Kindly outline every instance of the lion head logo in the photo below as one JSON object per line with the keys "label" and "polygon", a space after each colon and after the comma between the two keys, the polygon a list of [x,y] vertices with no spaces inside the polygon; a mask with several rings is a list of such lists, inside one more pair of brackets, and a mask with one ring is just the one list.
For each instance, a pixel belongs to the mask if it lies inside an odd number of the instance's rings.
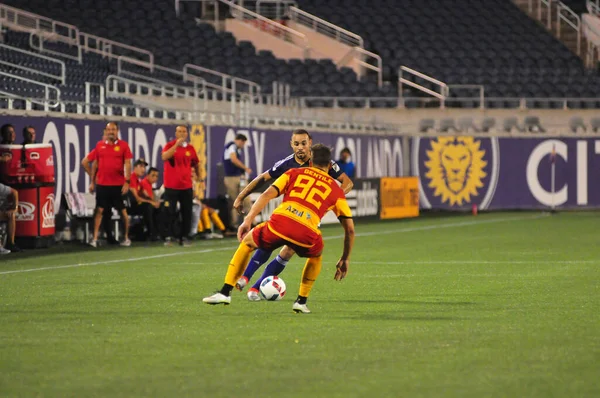
{"label": "lion head logo", "polygon": [[483,187],[483,179],[488,175],[485,171],[488,162],[484,160],[486,150],[480,149],[481,142],[471,137],[440,137],[436,140],[431,141],[431,150],[426,151],[428,159],[425,163],[427,170],[426,176],[430,181],[428,186],[434,189],[434,196],[440,196],[443,203],[448,202],[450,206],[457,205],[462,205],[471,201],[471,196],[478,196],[478,189]]}

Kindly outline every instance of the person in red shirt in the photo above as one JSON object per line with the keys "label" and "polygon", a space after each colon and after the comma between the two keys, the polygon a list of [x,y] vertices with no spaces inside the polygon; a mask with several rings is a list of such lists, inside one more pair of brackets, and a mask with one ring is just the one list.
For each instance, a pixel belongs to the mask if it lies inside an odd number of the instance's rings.
{"label": "person in red shirt", "polygon": [[[91,181],[89,187],[89,193],[94,193],[96,184],[95,182],[96,178],[96,174],[92,176],[92,168],[93,160],[96,156],[96,149],[94,148],[82,159],[81,164],[84,169],[90,177]],[[112,213],[109,211],[104,211],[102,218],[102,227],[105,231],[108,243],[115,245],[120,243],[114,238],[111,227],[111,223]],[[103,133],[102,141],[107,141],[106,133],[105,129]]]}
{"label": "person in red shirt", "polygon": [[[159,208],[161,204],[153,198],[152,183],[148,184],[147,178],[142,178],[146,173],[146,168],[148,164],[144,159],[140,159],[135,162],[133,172],[131,175],[131,180],[129,196],[130,206],[130,215],[143,215],[147,230],[146,240],[151,240],[154,235],[154,209]],[[149,173],[155,173],[157,178],[157,169],[152,168]]]}
{"label": "person in red shirt", "polygon": [[118,123],[109,121],[105,129],[106,140],[97,143],[93,157],[87,159],[93,162],[91,172],[86,170],[92,179],[91,188],[96,190],[96,213],[94,219],[94,233],[90,245],[96,248],[101,221],[105,212],[110,212],[113,207],[121,213],[121,218],[124,225],[124,239],[121,246],[130,246],[129,233],[129,221],[127,211],[123,202],[123,197],[129,190],[130,179],[132,166],[131,164],[132,154],[127,142],[118,139]]}
{"label": "person in red shirt", "polygon": [[190,246],[188,235],[191,228],[193,199],[192,178],[192,168],[196,168],[196,172],[200,175],[200,166],[198,157],[195,148],[187,142],[188,134],[187,126],[181,125],[176,127],[176,139],[167,143],[162,152],[162,159],[164,162],[164,205],[168,214],[168,219],[166,229],[166,234],[165,245],[169,247],[172,243],[174,224],[177,217],[177,203],[179,202],[182,218],[182,226],[179,239],[182,246]]}

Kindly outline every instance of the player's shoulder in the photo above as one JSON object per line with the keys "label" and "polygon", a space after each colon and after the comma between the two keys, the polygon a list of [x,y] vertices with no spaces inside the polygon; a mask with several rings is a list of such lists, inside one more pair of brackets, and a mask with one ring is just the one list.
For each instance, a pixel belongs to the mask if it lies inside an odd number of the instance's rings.
{"label": "player's shoulder", "polygon": [[280,170],[284,170],[286,171],[291,168],[292,162],[294,162],[294,154],[292,154],[276,162],[271,169],[271,170],[275,171],[279,169]]}

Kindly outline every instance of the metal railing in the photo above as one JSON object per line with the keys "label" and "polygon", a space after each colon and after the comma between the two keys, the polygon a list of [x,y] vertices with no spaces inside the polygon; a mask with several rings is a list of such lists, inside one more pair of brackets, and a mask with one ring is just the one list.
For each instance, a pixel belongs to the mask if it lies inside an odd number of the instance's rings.
{"label": "metal railing", "polygon": [[44,44],[46,36],[37,32],[31,32],[29,38],[29,43],[30,47],[42,53],[53,54],[65,58],[71,59],[82,63],[82,54],[81,47],[76,44],[72,43],[65,43],[76,48],[77,55],[74,55],[67,52],[55,51],[44,47]]}
{"label": "metal railing", "polygon": [[16,8],[8,6],[4,4],[0,4],[0,23],[14,29],[28,32],[37,31],[52,35],[55,40],[62,41],[69,43],[76,44],[78,39],[79,31],[76,26],[64,23],[32,13]]}
{"label": "metal railing", "polygon": [[586,66],[589,68],[595,68],[600,60],[600,30],[594,27],[586,18],[598,20],[600,26],[600,19],[595,16],[591,15],[589,16],[584,16],[582,24],[582,29],[587,40]]}
{"label": "metal railing", "polygon": [[156,96],[178,98],[186,99],[199,97],[199,89],[183,87],[166,83],[162,84],[158,84],[150,82],[144,82],[137,80],[129,79],[122,76],[113,75],[109,75],[106,79],[105,87],[107,96],[125,97],[138,96]]}
{"label": "metal railing", "polygon": [[577,44],[576,42],[577,49],[576,54],[581,56],[581,18],[574,11],[561,1],[557,1],[557,30],[556,34],[559,39],[561,36],[561,30],[562,22],[565,22],[567,26],[571,27],[576,33],[577,37]]}
{"label": "metal railing", "polygon": [[8,91],[0,90],[0,94],[4,94],[13,97],[26,99],[30,102],[44,106],[46,111],[50,108],[56,108],[60,103],[61,92],[60,89],[52,85],[33,80],[9,73],[0,71],[0,75],[26,83],[41,87],[44,89],[44,98],[19,96]]}
{"label": "metal railing", "polygon": [[257,28],[281,39],[296,45],[303,49],[305,58],[309,56],[310,52],[310,48],[307,37],[302,33],[288,27],[282,24],[265,17],[255,12],[251,11],[228,0],[217,0],[220,2],[228,6],[229,6],[231,14],[234,18],[247,23],[254,23]]}
{"label": "metal railing", "polygon": [[546,26],[550,31],[552,27],[552,1],[554,0],[538,0],[538,20],[542,22],[542,10],[544,6],[546,9]]}
{"label": "metal railing", "polygon": [[253,10],[248,1],[237,1],[242,6],[268,18],[278,20],[283,20],[287,14],[289,9],[298,5],[294,0],[258,0],[254,2],[254,8]]}
{"label": "metal railing", "polygon": [[[400,66],[398,71],[399,93],[399,97],[403,98],[403,86],[406,85],[413,88],[430,95],[440,100],[441,106],[443,109],[448,89],[447,84],[406,66]],[[406,75],[419,78],[434,84],[440,89],[440,92],[434,91],[410,80],[404,77]]]}
{"label": "metal railing", "polygon": [[58,64],[60,68],[60,73],[56,75],[36,69],[31,68],[23,66],[19,64],[13,63],[0,59],[0,63],[8,66],[23,70],[36,74],[58,80],[63,86],[66,82],[66,67],[64,62],[59,60],[36,53],[28,51],[15,47],[0,43],[0,48],[7,49],[7,50],[16,52],[40,59],[52,63]]}
{"label": "metal railing", "polygon": [[363,48],[364,46],[364,41],[361,36],[345,29],[300,9],[294,6],[289,8],[288,17],[293,21],[302,25],[310,28],[316,32],[334,39],[342,43],[353,47],[355,46]]}
{"label": "metal railing", "polygon": [[[382,87],[383,83],[383,68],[382,59],[379,55],[364,49],[365,48],[354,46],[352,50],[337,63],[338,66],[342,66],[346,64],[348,60],[348,56],[354,58],[356,63],[361,67],[361,71],[360,76],[365,76],[366,69],[368,69],[377,72],[377,77],[378,87]],[[371,62],[375,62],[374,66]]]}
{"label": "metal railing", "polygon": [[[261,88],[259,84],[255,82],[216,71],[207,68],[192,64],[185,64],[182,73],[184,81],[189,81],[193,82],[199,79],[206,79],[201,75],[214,77],[220,82],[216,84],[210,84],[211,88],[220,89],[225,93],[235,94],[239,92],[244,92],[249,94],[252,96],[259,95],[261,91]],[[241,90],[241,88],[246,88],[246,90]]]}
{"label": "metal railing", "polygon": [[596,16],[600,15],[600,0],[594,0],[596,1],[588,0],[587,0],[586,5],[587,9],[589,13]]}
{"label": "metal railing", "polygon": [[86,33],[81,32],[79,36],[78,45],[86,52],[91,52],[99,54],[105,57],[118,59],[119,57],[124,55],[130,58],[133,58],[148,62],[152,66],[154,63],[154,56],[152,52],[138,47],[132,46],[104,38]]}

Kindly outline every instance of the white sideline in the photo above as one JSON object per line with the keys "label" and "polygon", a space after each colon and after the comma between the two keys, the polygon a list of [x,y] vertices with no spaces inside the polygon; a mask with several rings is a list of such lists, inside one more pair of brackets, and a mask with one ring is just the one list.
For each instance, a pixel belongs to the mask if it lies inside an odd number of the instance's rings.
{"label": "white sideline", "polygon": [[[106,265],[125,262],[141,261],[145,260],[183,255],[206,253],[233,249],[237,247],[237,246],[230,246],[193,251],[182,251],[151,256],[119,259],[86,263],[81,263],[57,266],[35,268],[18,270],[4,271],[0,272],[0,275],[4,275],[39,271],[43,271],[101,265]],[[510,221],[516,221],[536,219],[546,217],[546,214],[527,217],[510,217],[487,220],[483,220],[467,221],[455,223],[431,225],[418,227],[396,229],[384,231],[357,233],[357,237],[411,232],[460,227]],[[336,235],[334,236],[328,236],[323,238],[324,240],[337,239],[341,238],[345,235]]]}

